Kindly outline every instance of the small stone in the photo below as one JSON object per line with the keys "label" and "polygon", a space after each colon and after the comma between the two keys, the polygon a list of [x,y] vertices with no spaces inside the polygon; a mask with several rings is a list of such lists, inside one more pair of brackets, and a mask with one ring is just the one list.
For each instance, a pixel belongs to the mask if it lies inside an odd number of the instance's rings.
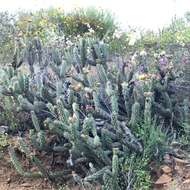
{"label": "small stone", "polygon": [[190,184],[190,179],[188,179],[184,181],[183,184]]}
{"label": "small stone", "polygon": [[20,185],[22,187],[30,187],[31,185],[32,184],[26,182]]}
{"label": "small stone", "polygon": [[169,166],[165,165],[161,168],[161,169],[163,173],[168,174],[172,172],[172,170]]}
{"label": "small stone", "polygon": [[9,127],[7,126],[0,126],[0,134],[4,134],[8,132]]}
{"label": "small stone", "polygon": [[10,177],[5,181],[8,183],[12,182],[11,181],[11,178]]}
{"label": "small stone", "polygon": [[155,183],[155,185],[163,185],[170,182],[171,180],[172,182],[172,180],[171,176],[164,174],[163,175],[159,177],[159,178]]}
{"label": "small stone", "polygon": [[185,173],[184,177],[185,179],[189,179],[190,177],[190,172],[186,171],[187,172],[183,172]]}
{"label": "small stone", "polygon": [[181,168],[180,167],[176,165],[174,169],[178,172]]}

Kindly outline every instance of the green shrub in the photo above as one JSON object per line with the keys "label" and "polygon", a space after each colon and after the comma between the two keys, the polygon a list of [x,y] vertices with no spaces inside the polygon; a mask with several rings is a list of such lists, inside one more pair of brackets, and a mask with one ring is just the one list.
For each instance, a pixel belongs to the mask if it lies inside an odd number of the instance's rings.
{"label": "green shrub", "polygon": [[0,132],[0,150],[8,145],[7,134],[1,134]]}
{"label": "green shrub", "polygon": [[0,12],[0,64],[4,64],[9,62],[11,60],[11,56],[14,51],[14,41],[15,35],[14,37],[15,31],[14,23],[15,18],[7,12]]}

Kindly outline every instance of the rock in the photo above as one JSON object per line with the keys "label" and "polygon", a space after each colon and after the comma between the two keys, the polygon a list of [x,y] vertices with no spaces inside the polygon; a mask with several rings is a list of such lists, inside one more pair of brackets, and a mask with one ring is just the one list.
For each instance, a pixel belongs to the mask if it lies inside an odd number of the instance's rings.
{"label": "rock", "polygon": [[174,160],[177,165],[184,165],[189,164],[189,161],[181,159],[174,157]]}
{"label": "rock", "polygon": [[185,175],[184,173],[184,178],[186,179],[190,179],[190,171],[184,171]]}
{"label": "rock", "polygon": [[179,171],[181,168],[180,167],[176,165],[174,169],[175,169],[175,171],[179,172]]}
{"label": "rock", "polygon": [[172,181],[172,177],[166,174],[162,174],[164,175],[161,175],[157,181],[156,180],[155,185],[160,186],[161,186]]}
{"label": "rock", "polygon": [[9,127],[7,126],[0,126],[0,134],[4,134],[8,132]]}
{"label": "rock", "polygon": [[22,187],[31,187],[31,184],[26,182],[20,185]]}
{"label": "rock", "polygon": [[169,166],[165,165],[161,167],[162,172],[166,174],[168,174],[172,172],[172,170]]}
{"label": "rock", "polygon": [[174,148],[178,148],[182,146],[182,144],[178,142],[175,141],[171,143],[171,146]]}
{"label": "rock", "polygon": [[11,177],[7,178],[6,182],[7,182],[8,185],[11,181],[11,178],[9,178]]}
{"label": "rock", "polygon": [[175,173],[180,176],[183,176],[184,174],[184,172],[183,167],[177,165],[176,167],[175,165]]}
{"label": "rock", "polygon": [[190,184],[190,179],[188,179],[184,181],[183,182],[182,184]]}
{"label": "rock", "polygon": [[170,155],[169,154],[165,154],[164,157],[164,161],[162,161],[166,164],[172,164],[172,160]]}

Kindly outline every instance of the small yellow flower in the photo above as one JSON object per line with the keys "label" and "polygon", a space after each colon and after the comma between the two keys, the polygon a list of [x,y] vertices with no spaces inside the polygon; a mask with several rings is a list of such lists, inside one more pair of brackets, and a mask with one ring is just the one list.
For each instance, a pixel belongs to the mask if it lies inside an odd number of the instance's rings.
{"label": "small yellow flower", "polygon": [[148,75],[146,74],[142,74],[138,76],[138,80],[146,80],[148,77]]}

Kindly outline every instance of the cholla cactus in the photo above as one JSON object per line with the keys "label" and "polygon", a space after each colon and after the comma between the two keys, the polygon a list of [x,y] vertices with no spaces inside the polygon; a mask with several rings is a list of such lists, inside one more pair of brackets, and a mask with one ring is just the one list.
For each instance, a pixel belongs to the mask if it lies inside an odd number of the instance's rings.
{"label": "cholla cactus", "polygon": [[152,118],[152,105],[153,97],[153,93],[149,92],[146,92],[144,93],[145,97],[145,102],[144,117],[144,123],[148,125],[149,126],[150,126]]}
{"label": "cholla cactus", "polygon": [[183,115],[184,120],[183,122],[185,133],[187,134],[187,138],[189,136],[190,132],[190,126],[189,111],[189,104],[188,99],[185,99],[183,103],[184,103],[184,117]]}
{"label": "cholla cactus", "polygon": [[[129,65],[123,63],[113,67],[107,60],[107,50],[106,45],[101,42],[82,39],[63,54],[55,50],[52,52],[44,54],[43,47],[38,41],[34,40],[35,43],[29,45],[28,61],[31,68],[32,78],[27,75],[19,74],[11,66],[2,73],[8,73],[5,81],[0,84],[5,95],[13,96],[17,100],[22,110],[31,113],[31,118],[33,123],[33,127],[30,131],[29,137],[31,146],[26,145],[21,147],[26,154],[32,149],[41,150],[54,153],[60,157],[64,156],[71,176],[81,184],[97,182],[103,184],[103,189],[124,189],[127,187],[121,187],[119,179],[122,175],[120,168],[120,159],[130,152],[134,152],[143,153],[143,147],[133,132],[138,130],[139,124],[144,123],[151,124],[153,115],[158,115],[162,121],[171,122],[175,121],[176,116],[174,112],[172,97],[168,90],[168,84],[172,79],[170,72],[166,73],[162,71],[159,67],[151,68],[151,72],[155,69],[155,75],[137,71],[139,65]],[[56,173],[48,171],[44,168],[39,160],[30,153],[28,158],[38,167],[39,171],[36,175],[48,177],[50,180],[59,174],[64,176],[64,173]],[[40,52],[38,62],[47,64],[41,64],[41,68],[42,73],[38,73],[40,80],[38,80],[37,74],[33,68],[36,61],[34,53],[35,48]],[[23,171],[11,151],[13,163],[20,174],[27,176],[31,175]],[[140,64],[147,64],[147,72],[150,65],[147,60],[148,55],[141,55]],[[88,163],[92,163],[94,172],[89,171]],[[83,171],[84,180],[79,174],[78,170]],[[152,92],[147,94],[146,89]],[[29,150],[23,149],[29,146]],[[134,74],[138,72],[138,76]],[[53,138],[49,138],[51,134]]]}
{"label": "cholla cactus", "polygon": [[134,127],[137,126],[140,120],[140,106],[139,102],[136,101],[132,106],[132,109],[131,118],[129,122],[130,126]]}

